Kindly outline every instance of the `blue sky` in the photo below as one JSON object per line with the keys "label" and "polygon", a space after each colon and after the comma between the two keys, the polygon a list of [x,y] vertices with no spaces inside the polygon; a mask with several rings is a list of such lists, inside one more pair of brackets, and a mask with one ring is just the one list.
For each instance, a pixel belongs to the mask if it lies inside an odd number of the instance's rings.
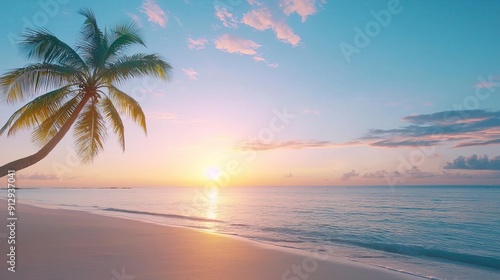
{"label": "blue sky", "polygon": [[[84,18],[76,13],[82,6],[94,9],[100,25],[110,27],[119,22],[134,21],[141,27],[148,48],[134,48],[129,51],[159,53],[175,68],[168,83],[150,79],[133,81],[121,86],[140,102],[148,118],[148,137],[144,136],[134,124],[127,122],[126,133],[127,149],[124,154],[118,148],[114,136],[110,135],[103,154],[91,165],[80,165],[73,157],[72,135],[67,135],[59,147],[37,165],[19,172],[25,186],[197,186],[229,172],[227,166],[236,163],[241,171],[229,176],[228,185],[323,185],[492,184],[499,180],[500,88],[499,52],[500,48],[500,1],[344,1],[300,0],[259,1],[255,0],[186,1],[93,1],[43,0],[6,3],[0,12],[3,20],[0,32],[1,72],[29,64],[13,43],[24,27],[46,28],[73,46]],[[9,137],[0,136],[0,151],[2,162],[7,162],[37,151],[28,132]],[[0,120],[3,124],[20,104],[10,105],[0,103]],[[221,173],[212,177],[206,173]]]}

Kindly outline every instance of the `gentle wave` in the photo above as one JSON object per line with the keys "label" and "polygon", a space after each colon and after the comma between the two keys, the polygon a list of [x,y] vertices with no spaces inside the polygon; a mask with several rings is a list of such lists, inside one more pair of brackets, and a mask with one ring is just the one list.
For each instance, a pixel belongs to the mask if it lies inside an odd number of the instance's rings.
{"label": "gentle wave", "polygon": [[414,276],[426,279],[435,280],[445,280],[440,278],[434,276],[430,276],[422,275],[417,273],[413,273],[405,270],[395,268],[388,266],[384,266],[375,264],[371,264],[371,265],[385,269],[392,271],[394,271],[400,273]]}
{"label": "gentle wave", "polygon": [[250,227],[250,225],[241,223],[231,223],[230,226],[237,227]]}
{"label": "gentle wave", "polygon": [[195,221],[203,222],[207,222],[224,223],[224,221],[215,219],[202,218],[198,217],[187,216],[172,214],[165,214],[152,212],[140,211],[123,209],[113,208],[105,208],[100,210],[106,211],[119,212],[133,214],[137,214],[154,216],[158,216],[168,218],[179,219]]}
{"label": "gentle wave", "polygon": [[332,241],[348,245],[353,245],[376,250],[410,256],[421,256],[442,259],[455,262],[486,267],[500,270],[500,259],[490,257],[467,254],[437,249],[427,248],[419,246],[400,244],[372,243],[368,243],[350,240],[333,239]]}

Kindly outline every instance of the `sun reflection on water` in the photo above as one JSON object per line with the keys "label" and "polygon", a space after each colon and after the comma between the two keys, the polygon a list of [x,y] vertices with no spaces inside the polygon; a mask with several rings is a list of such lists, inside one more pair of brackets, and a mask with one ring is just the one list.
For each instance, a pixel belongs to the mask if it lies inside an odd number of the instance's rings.
{"label": "sun reflection on water", "polygon": [[218,224],[215,220],[217,220],[218,216],[218,192],[216,189],[212,189],[208,195],[208,200],[206,206],[206,218],[210,220],[214,220],[215,221],[207,221],[204,226],[205,226],[207,231],[212,232],[217,232]]}

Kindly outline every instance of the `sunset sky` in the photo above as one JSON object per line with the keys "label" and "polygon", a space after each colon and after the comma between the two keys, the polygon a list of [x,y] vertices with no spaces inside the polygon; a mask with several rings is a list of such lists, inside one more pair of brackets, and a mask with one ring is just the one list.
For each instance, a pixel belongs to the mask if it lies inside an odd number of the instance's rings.
{"label": "sunset sky", "polygon": [[[201,186],[212,180],[223,180],[230,186],[270,186],[462,184],[498,184],[500,175],[500,1],[418,1],[278,0],[274,1],[252,0],[102,1],[43,0],[39,1],[9,1],[2,4],[0,34],[0,73],[29,63],[14,45],[24,27],[46,28],[73,46],[84,18],[76,13],[82,6],[93,9],[102,28],[124,21],[134,21],[141,26],[148,48],[132,48],[129,53],[142,52],[158,53],[174,67],[170,82],[164,82],[153,79],[139,79],[120,86],[142,104],[148,123],[148,137],[132,122],[126,122],[126,152],[122,153],[111,130],[103,153],[90,165],[82,165],[74,158],[72,134],[68,134],[49,156],[34,166],[18,172],[18,186],[90,187]],[[0,165],[31,154],[39,148],[32,143],[30,133],[24,132],[12,137],[0,136]],[[22,104],[7,105],[0,103],[0,125]]]}

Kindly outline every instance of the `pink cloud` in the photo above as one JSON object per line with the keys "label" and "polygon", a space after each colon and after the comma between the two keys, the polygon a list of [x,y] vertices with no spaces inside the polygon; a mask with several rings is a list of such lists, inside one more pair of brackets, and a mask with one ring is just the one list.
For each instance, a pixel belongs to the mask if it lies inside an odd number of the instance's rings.
{"label": "pink cloud", "polygon": [[276,31],[277,38],[281,40],[286,41],[294,46],[298,45],[300,43],[301,39],[298,35],[294,34],[294,33],[291,27],[289,26],[284,22],[278,22],[274,28],[275,33]]}
{"label": "pink cloud", "polygon": [[188,38],[188,45],[189,49],[195,49],[199,50],[200,49],[204,49],[207,42],[208,42],[207,39],[203,38],[194,39],[192,38]]}
{"label": "pink cloud", "polygon": [[198,74],[194,69],[190,68],[186,69],[182,69],[182,70],[187,77],[192,80],[197,80],[197,76]]}
{"label": "pink cloud", "polygon": [[225,34],[220,37],[214,41],[214,44],[217,49],[230,53],[235,53],[247,55],[256,55],[256,50],[262,46],[253,41],[240,38],[227,34]]}
{"label": "pink cloud", "polygon": [[[344,143],[316,140],[266,141],[254,139],[240,143],[237,149],[245,151],[263,151],[281,149],[293,149],[332,148],[352,146],[366,146],[382,148],[392,148],[409,147],[422,148],[420,157],[441,157],[434,152],[432,146],[443,145],[451,145],[455,148],[478,146],[500,145],[500,111],[470,110],[444,111],[431,114],[424,114],[408,116],[402,119],[411,124],[393,129],[370,129],[365,136]],[[304,109],[303,113],[310,111],[314,112],[314,110]],[[415,161],[419,162],[418,156],[414,156]]]}
{"label": "pink cloud", "polygon": [[256,54],[253,58],[253,60],[257,62],[261,62],[265,63],[268,67],[274,68],[278,67],[278,64],[276,63],[269,63],[266,59],[261,56],[257,55]]}
{"label": "pink cloud", "polygon": [[348,180],[352,178],[357,177],[361,174],[359,173],[354,170],[350,170],[352,171],[343,174],[341,178],[341,180]]}
{"label": "pink cloud", "polygon": [[225,8],[223,7],[217,6],[215,7],[216,11],[215,16],[220,20],[225,27],[236,29],[238,26],[238,22],[235,16],[231,13]]}
{"label": "pink cloud", "polygon": [[246,13],[243,17],[242,22],[247,25],[252,27],[260,31],[263,31],[268,29],[272,29],[275,33],[278,39],[289,43],[294,46],[298,45],[302,39],[293,32],[292,28],[285,22],[273,19],[271,12],[268,8],[262,8]]}
{"label": "pink cloud", "polygon": [[28,175],[24,175],[20,174],[16,176],[18,176],[18,179],[29,180],[55,180],[60,179],[57,175],[53,174],[49,174],[33,173],[35,174]]}
{"label": "pink cloud", "polygon": [[276,141],[264,142],[257,140],[252,140],[241,143],[237,148],[238,150],[247,151],[263,151],[281,149],[295,149],[293,150],[316,148],[335,148],[353,145],[357,145],[358,144],[353,142],[345,143],[336,143],[328,141],[310,140],[304,141],[300,140],[284,141]]}
{"label": "pink cloud", "polygon": [[148,21],[152,22],[159,25],[165,29],[168,19],[164,10],[153,0],[145,0],[142,6],[142,8],[141,12],[142,12],[148,16]]}
{"label": "pink cloud", "polygon": [[262,57],[258,56],[254,56],[253,59],[258,62],[262,62],[267,61]]}
{"label": "pink cloud", "polygon": [[262,46],[255,42],[250,40],[239,38],[229,34],[225,34],[220,37],[214,41],[214,44],[217,49],[230,53],[235,53],[249,55],[253,56],[253,61],[265,63],[269,67],[274,68],[278,67],[278,63],[271,63],[266,60],[261,54],[257,54],[256,50]]}
{"label": "pink cloud", "polygon": [[[305,22],[308,16],[313,15],[317,12],[316,4],[317,0],[282,0],[280,4],[280,6],[283,10],[283,12],[287,15],[289,15],[293,13],[296,13],[301,16],[302,20],[302,22]],[[322,1],[323,3],[326,1]]]}

